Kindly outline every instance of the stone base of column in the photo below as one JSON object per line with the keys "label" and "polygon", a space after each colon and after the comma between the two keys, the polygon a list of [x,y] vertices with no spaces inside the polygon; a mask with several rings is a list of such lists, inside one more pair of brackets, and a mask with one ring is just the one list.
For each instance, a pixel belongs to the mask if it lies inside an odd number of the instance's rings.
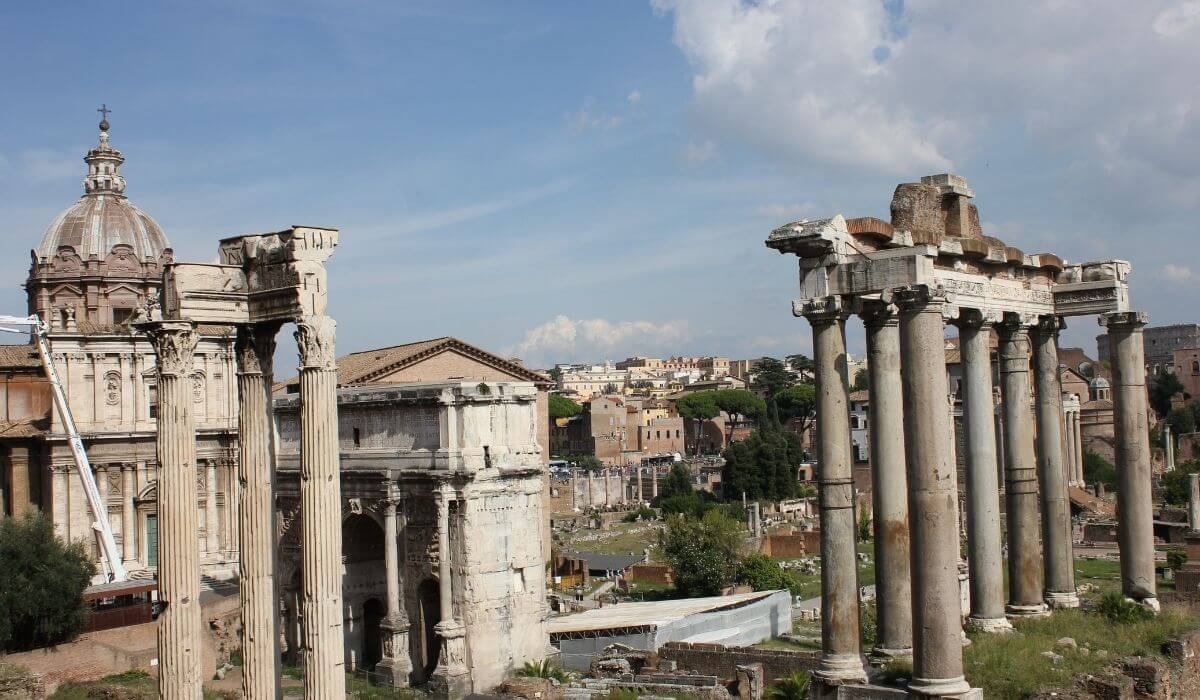
{"label": "stone base of column", "polygon": [[1044,603],[1040,603],[1029,605],[1019,605],[1009,604],[1005,606],[1005,612],[1007,617],[1011,619],[1028,619],[1045,617],[1049,615],[1049,611]]}
{"label": "stone base of column", "polygon": [[894,648],[874,647],[867,656],[869,663],[873,666],[882,666],[892,661],[901,659],[908,660],[912,659],[912,647]]}
{"label": "stone base of column", "polygon": [[964,676],[959,676],[955,678],[941,679],[924,679],[915,677],[909,682],[908,689],[910,694],[923,697],[946,698],[976,698],[982,700],[983,696],[981,689],[971,687],[966,681]]}
{"label": "stone base of column", "polygon": [[865,683],[867,679],[861,656],[857,654],[825,654],[820,659],[819,668],[813,671],[813,678],[832,685]]}
{"label": "stone base of column", "polygon": [[1014,629],[1011,623],[1006,617],[991,618],[973,617],[967,617],[966,628],[971,631],[992,634],[1002,634],[1011,633]]}
{"label": "stone base of column", "polygon": [[873,687],[866,685],[865,675],[861,680],[841,680],[828,678],[821,675],[821,671],[812,671],[809,694],[810,700],[836,700],[840,698],[846,698],[855,697],[853,691],[859,689],[866,690]]}
{"label": "stone base of column", "polygon": [[465,664],[465,626],[455,618],[439,622],[434,629],[441,641],[441,647],[438,663],[428,683],[428,692],[436,697],[463,698],[472,693],[472,681],[469,670]]}
{"label": "stone base of column", "polygon": [[1148,610],[1156,614],[1160,612],[1161,608],[1159,600],[1155,597],[1150,597],[1139,600],[1127,597],[1125,599],[1135,603],[1147,610]]}
{"label": "stone base of column", "polygon": [[1080,607],[1080,600],[1077,594],[1073,592],[1047,592],[1045,596],[1045,602],[1048,607],[1053,610],[1076,608]]}
{"label": "stone base of column", "polygon": [[409,652],[408,634],[410,626],[407,620],[393,620],[385,618],[381,624],[381,633],[383,637],[383,658],[376,664],[375,671],[383,685],[398,688],[408,687],[410,683],[410,676],[413,670]]}

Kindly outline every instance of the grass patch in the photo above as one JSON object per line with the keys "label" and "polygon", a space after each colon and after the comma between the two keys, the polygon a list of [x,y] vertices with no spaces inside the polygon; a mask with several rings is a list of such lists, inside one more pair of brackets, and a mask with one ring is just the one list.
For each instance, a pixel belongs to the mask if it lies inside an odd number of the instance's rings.
{"label": "grass patch", "polygon": [[73,683],[67,683],[60,685],[54,694],[50,696],[51,700],[88,700],[94,698],[118,698],[122,700],[151,700],[158,697],[157,681],[144,671],[132,670],[123,673],[110,675],[96,681]]}
{"label": "grass patch", "polygon": [[785,651],[803,651],[807,652],[817,650],[821,648],[819,643],[811,644],[775,638],[762,641],[752,646],[758,648]]}
{"label": "grass patch", "polygon": [[409,689],[397,689],[374,685],[364,678],[347,673],[346,678],[346,689],[347,697],[362,700],[397,700],[402,699],[407,700],[424,697]]}
{"label": "grass patch", "polygon": [[[983,689],[985,697],[1021,698],[1046,690],[1071,687],[1075,674],[1095,674],[1118,659],[1129,655],[1159,656],[1166,641],[1200,625],[1200,618],[1186,607],[1167,607],[1153,620],[1116,625],[1103,615],[1076,610],[1064,610],[1042,619],[1014,622],[1018,634],[1001,635],[971,634],[972,645],[964,649],[964,663],[967,679],[972,685]],[[1055,642],[1062,637],[1074,638],[1079,649],[1055,649]],[[1040,655],[1046,651],[1053,651],[1063,657],[1057,664]]]}

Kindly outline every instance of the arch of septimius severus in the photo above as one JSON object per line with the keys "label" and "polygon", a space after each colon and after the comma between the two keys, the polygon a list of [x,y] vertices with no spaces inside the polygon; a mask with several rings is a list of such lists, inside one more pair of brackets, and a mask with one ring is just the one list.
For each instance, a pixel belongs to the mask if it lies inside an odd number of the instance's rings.
{"label": "arch of septimius severus", "polygon": [[[799,221],[774,230],[765,245],[799,257],[800,296],[792,310],[812,324],[818,396],[818,468],[822,563],[822,657],[814,678],[821,698],[867,680],[861,656],[844,324],[852,314],[863,318],[868,346],[878,613],[877,657],[912,654],[914,667],[909,692],[930,697],[978,697],[963,676],[956,476],[944,352],[946,323],[957,326],[964,365],[967,517],[971,628],[999,633],[1011,627],[1008,618],[1045,615],[1049,609],[1077,606],[1067,483],[1077,478],[1078,447],[1064,430],[1057,343],[1066,316],[1098,315],[1111,343],[1120,506],[1118,525],[1122,590],[1126,596],[1156,611],[1150,460],[1142,339],[1145,316],[1129,308],[1126,262],[1118,260],[1069,265],[1052,253],[1029,254],[984,234],[965,179],[945,173],[898,185],[891,203],[891,222],[868,218]],[[1006,528],[1001,527],[990,339],[998,335]],[[1007,596],[1003,573],[1005,543],[1007,547]]]}

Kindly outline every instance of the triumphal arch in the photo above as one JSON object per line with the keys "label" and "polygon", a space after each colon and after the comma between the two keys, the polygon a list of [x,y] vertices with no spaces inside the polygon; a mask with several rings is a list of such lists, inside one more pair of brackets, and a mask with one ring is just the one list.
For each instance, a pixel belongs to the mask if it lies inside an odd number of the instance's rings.
{"label": "triumphal arch", "polygon": [[[946,173],[897,186],[891,202],[891,220],[836,217],[788,224],[772,231],[765,245],[799,257],[800,298],[793,302],[793,315],[806,317],[813,329],[818,405],[823,654],[815,676],[820,697],[844,696],[866,678],[861,657],[844,323],[852,314],[862,317],[867,337],[878,610],[876,657],[913,656],[912,694],[935,697],[977,697],[963,677],[956,475],[945,358],[945,325],[957,326],[963,362],[970,615],[965,624],[984,631],[1005,632],[1012,617],[1045,615],[1049,609],[1077,606],[1067,485],[1076,467],[1064,436],[1057,340],[1066,316],[1098,315],[1110,337],[1121,509],[1118,524],[1123,593],[1147,607],[1157,610],[1151,504],[1151,480],[1142,338],[1145,315],[1130,309],[1127,281],[1130,265],[1120,259],[1074,265],[1051,253],[1027,253],[983,233],[967,181]],[[998,345],[1006,528],[1002,532],[990,345],[994,332]],[[1002,551],[1006,543],[1008,579],[1006,597]]]}
{"label": "triumphal arch", "polygon": [[196,528],[196,455],[190,379],[199,323],[235,326],[239,400],[241,593],[245,697],[254,698],[279,697],[279,648],[278,597],[275,589],[276,549],[275,495],[271,387],[275,337],[284,323],[293,323],[300,357],[300,536],[303,560],[301,590],[304,642],[305,698],[340,698],[345,696],[342,601],[341,503],[338,461],[334,320],[326,315],[327,285],[325,263],[339,243],[337,230],[299,226],[275,233],[241,236],[220,241],[219,264],[174,263],[165,267],[160,307],[143,310],[135,325],[151,337],[157,358],[159,414],[158,429],[160,549],[159,582],[162,608],[158,626],[159,690],[164,699],[201,697],[201,625]]}

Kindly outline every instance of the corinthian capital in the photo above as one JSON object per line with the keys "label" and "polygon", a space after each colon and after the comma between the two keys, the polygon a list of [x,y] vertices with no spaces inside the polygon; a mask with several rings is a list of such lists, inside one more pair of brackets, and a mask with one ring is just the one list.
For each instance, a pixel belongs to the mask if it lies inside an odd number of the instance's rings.
{"label": "corinthian capital", "polygon": [[158,321],[143,325],[142,328],[149,336],[155,351],[157,369],[160,375],[177,376],[190,376],[194,370],[194,353],[198,338],[191,322],[181,321]]}
{"label": "corinthian capital", "polygon": [[271,374],[279,324],[273,323],[258,323],[260,324],[238,325],[235,348],[239,374]]}
{"label": "corinthian capital", "polygon": [[319,316],[308,316],[297,322],[295,336],[299,354],[301,369],[312,368],[331,370],[337,369],[334,351],[336,322],[329,316]]}

